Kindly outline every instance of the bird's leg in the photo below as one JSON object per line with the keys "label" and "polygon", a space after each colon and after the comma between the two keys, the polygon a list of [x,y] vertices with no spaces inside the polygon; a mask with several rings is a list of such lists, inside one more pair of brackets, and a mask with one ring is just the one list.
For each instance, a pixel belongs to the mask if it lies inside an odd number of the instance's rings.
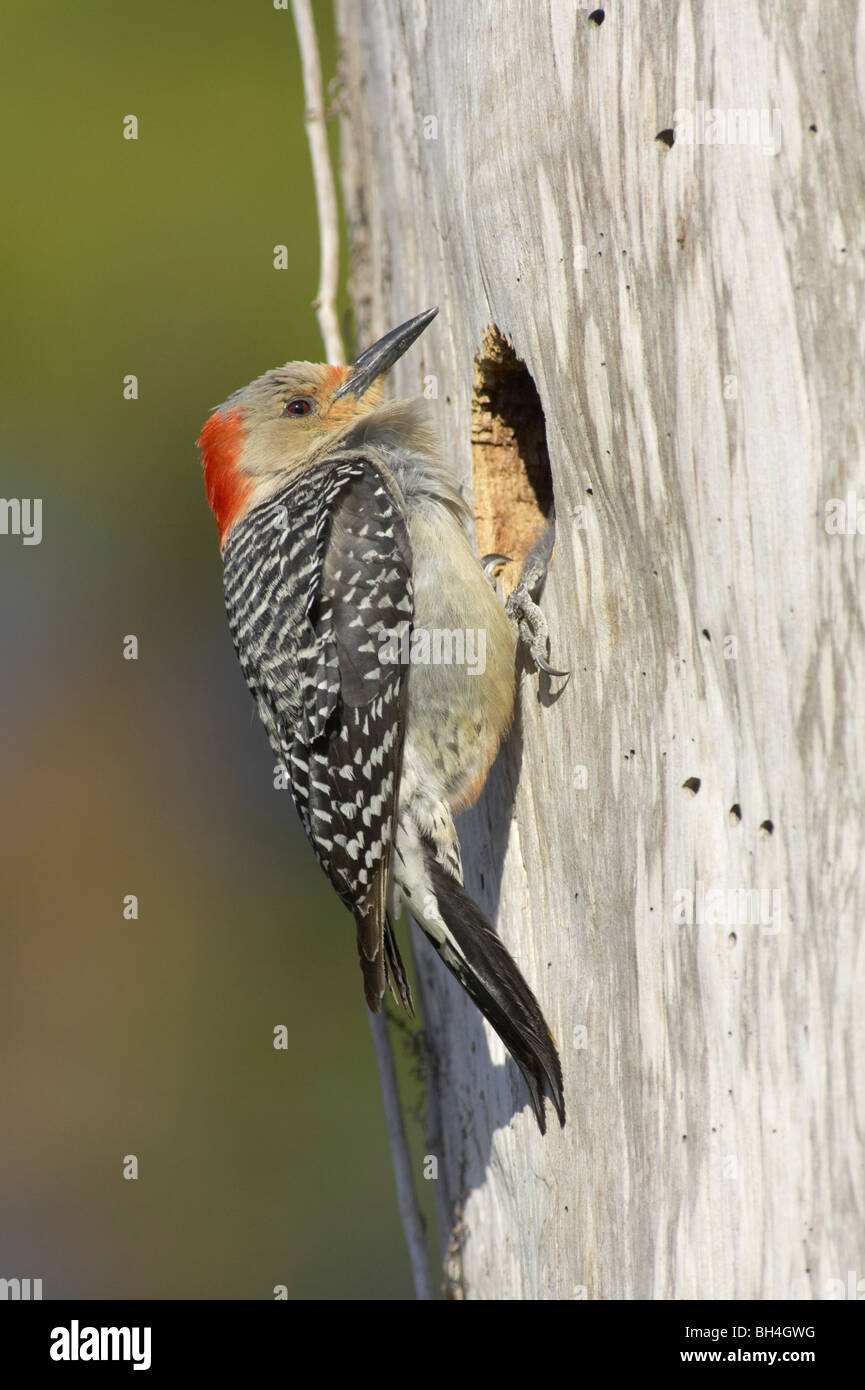
{"label": "bird's leg", "polygon": [[549,630],[543,614],[534,598],[546,577],[555,539],[555,522],[552,521],[530,549],[526,557],[521,578],[507,600],[506,613],[516,630],[518,637],[526,647],[536,668],[552,676],[565,676],[570,672],[557,670],[548,663],[546,656],[549,645]]}

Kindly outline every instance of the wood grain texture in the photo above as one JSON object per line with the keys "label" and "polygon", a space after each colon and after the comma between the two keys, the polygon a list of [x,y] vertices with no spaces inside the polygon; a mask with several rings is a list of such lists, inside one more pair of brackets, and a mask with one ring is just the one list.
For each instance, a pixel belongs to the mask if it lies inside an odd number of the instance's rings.
{"label": "wood grain texture", "polygon": [[[353,289],[364,340],[434,303],[442,312],[397,376],[405,393],[435,374],[434,416],[468,490],[473,356],[494,323],[529,367],[544,407],[559,534],[543,604],[553,633],[552,660],[574,671],[562,694],[524,674],[520,720],[477,808],[462,821],[468,884],[522,967],[561,1045],[569,1123],[541,1139],[504,1049],[421,944],[424,1012],[434,1053],[431,1102],[452,1294],[463,1298],[822,1298],[850,1270],[865,1278],[865,601],[865,536],[826,531],[827,504],[854,491],[865,513],[865,139],[865,5],[740,0],[611,4],[600,27],[570,0],[337,0],[345,76],[344,175],[355,261]],[[738,920],[745,900],[705,903],[703,924],[682,924],[677,908],[702,890],[763,891],[757,922]],[[677,128],[672,148],[655,137]]]}

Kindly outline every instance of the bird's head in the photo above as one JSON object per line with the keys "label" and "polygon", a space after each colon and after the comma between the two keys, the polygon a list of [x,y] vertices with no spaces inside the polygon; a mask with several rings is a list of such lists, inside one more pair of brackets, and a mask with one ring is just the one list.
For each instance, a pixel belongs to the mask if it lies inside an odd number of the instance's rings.
{"label": "bird's head", "polygon": [[197,441],[202,457],[208,499],[218,525],[221,547],[233,526],[254,507],[280,491],[287,482],[319,461],[324,455],[352,442],[380,414],[384,399],[383,377],[433,319],[438,309],[431,309],[391,331],[363,352],[347,367],[296,361],[268,372],[233,394],[208,418]]}

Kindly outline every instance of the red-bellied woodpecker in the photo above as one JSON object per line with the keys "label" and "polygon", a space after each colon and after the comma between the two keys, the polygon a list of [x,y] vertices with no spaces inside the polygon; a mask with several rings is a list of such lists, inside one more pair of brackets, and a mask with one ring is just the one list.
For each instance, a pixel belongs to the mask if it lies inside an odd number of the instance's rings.
{"label": "red-bellied woodpecker", "polygon": [[504,610],[469,541],[467,509],[418,401],[385,402],[381,378],[433,319],[433,309],[390,332],[345,368],[297,361],[267,373],[233,395],[208,418],[199,438],[209,502],[219,527],[227,611],[238,657],[276,756],[286,766],[295,806],[321,865],[354,918],[367,1005],[379,1012],[387,982],[410,1011],[411,997],[392,926],[405,906],[508,1048],[526,1080],[539,1125],[545,1130],[544,1096],[550,1097],[562,1125],[566,1116],[557,1049],[535,999],[510,956],[465,890],[453,815],[476,800],[514,711],[517,632],[526,640],[537,664],[545,670],[546,628],[530,593],[535,576],[525,576]]}

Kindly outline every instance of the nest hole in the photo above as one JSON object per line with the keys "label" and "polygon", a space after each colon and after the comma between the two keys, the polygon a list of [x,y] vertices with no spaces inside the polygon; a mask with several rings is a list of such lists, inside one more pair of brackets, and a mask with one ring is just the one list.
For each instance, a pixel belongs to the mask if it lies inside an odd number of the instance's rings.
{"label": "nest hole", "polygon": [[543,411],[537,388],[523,360],[516,355],[513,347],[494,326],[484,334],[480,351],[475,356],[471,417],[471,447],[474,497],[479,554],[499,553],[511,560],[502,573],[507,592],[517,583],[525,555],[553,517],[553,488]]}

